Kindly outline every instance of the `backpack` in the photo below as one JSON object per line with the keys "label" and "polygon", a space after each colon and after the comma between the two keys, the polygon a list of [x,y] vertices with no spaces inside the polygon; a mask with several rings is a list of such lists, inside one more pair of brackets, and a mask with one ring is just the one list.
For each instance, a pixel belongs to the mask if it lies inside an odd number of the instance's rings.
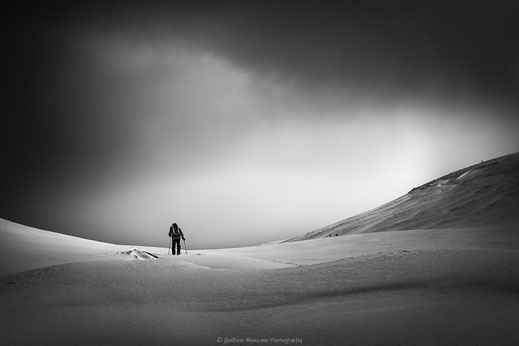
{"label": "backpack", "polygon": [[171,239],[176,239],[178,238],[179,240],[180,236],[180,233],[179,228],[174,229],[171,225],[170,227],[169,236],[173,238]]}

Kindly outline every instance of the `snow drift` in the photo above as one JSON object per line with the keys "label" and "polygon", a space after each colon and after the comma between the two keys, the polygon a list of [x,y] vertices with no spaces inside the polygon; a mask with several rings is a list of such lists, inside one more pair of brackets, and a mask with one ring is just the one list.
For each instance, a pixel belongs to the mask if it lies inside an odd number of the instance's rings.
{"label": "snow drift", "polygon": [[2,247],[0,251],[0,274],[14,273],[16,272],[63,263],[87,261],[88,260],[98,260],[106,256],[110,256],[118,251],[119,247],[115,245],[66,235],[47,231],[21,225],[2,219],[0,219],[0,243]]}

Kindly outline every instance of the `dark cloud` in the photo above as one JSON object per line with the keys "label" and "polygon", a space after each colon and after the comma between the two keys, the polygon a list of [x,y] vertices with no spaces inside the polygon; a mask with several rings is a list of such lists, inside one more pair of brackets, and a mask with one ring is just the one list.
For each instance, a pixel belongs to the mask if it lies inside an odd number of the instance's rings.
{"label": "dark cloud", "polygon": [[344,2],[292,1],[268,2],[220,2],[216,5],[169,6],[139,10],[138,15],[127,12],[129,32],[145,29],[139,33],[166,40],[179,36],[192,43],[223,55],[245,69],[255,71],[260,75],[269,76],[314,92],[320,89],[341,89],[345,98],[381,99],[389,102],[416,97],[424,99],[440,96],[446,101],[462,97],[472,101],[484,98],[496,103],[507,102],[514,106],[519,86],[519,51],[514,33],[519,30],[516,18],[519,14],[519,5],[512,1],[501,1],[497,3],[470,1],[354,1]]}
{"label": "dark cloud", "polygon": [[518,27],[516,19],[518,7],[511,3],[500,3],[494,6],[472,2],[373,2],[367,1],[335,6],[312,3],[280,3],[251,9],[251,13],[229,21],[229,27],[222,30],[223,50],[241,63],[269,73],[278,73],[301,81],[304,85],[327,84],[338,86],[345,84],[381,94],[402,90],[408,91],[435,83],[443,83],[446,88],[450,86],[503,91],[517,85],[517,75],[518,49],[514,42],[514,33]]}
{"label": "dark cloud", "polygon": [[16,58],[21,60],[30,84],[45,71],[53,72],[66,58],[66,40],[81,40],[86,35],[108,35],[115,32],[125,35],[136,42],[142,41],[167,44],[180,40],[186,44],[220,54],[243,68],[266,78],[274,78],[315,94],[337,91],[344,100],[392,102],[417,98],[426,101],[430,98],[446,102],[456,102],[461,98],[468,102],[481,101],[515,107],[519,88],[519,52],[515,35],[519,28],[516,18],[519,14],[519,5],[512,0],[495,3],[476,1],[349,1],[342,2],[300,1],[263,1],[251,2],[235,1],[203,2],[190,2],[138,3],[118,2],[107,5],[92,3],[22,9],[15,13],[11,25],[16,27],[14,40],[18,43]]}

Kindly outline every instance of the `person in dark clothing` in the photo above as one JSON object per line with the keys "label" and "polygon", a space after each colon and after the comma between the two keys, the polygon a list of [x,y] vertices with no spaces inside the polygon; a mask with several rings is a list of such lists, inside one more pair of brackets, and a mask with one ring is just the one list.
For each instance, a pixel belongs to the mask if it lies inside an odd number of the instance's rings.
{"label": "person in dark clothing", "polygon": [[[169,231],[169,237],[171,237],[172,241],[172,255],[180,255],[181,251],[181,246],[180,241],[181,237],[185,242],[185,238],[182,231],[178,226],[176,223],[173,223]],[[177,253],[175,253],[175,249],[177,249]]]}

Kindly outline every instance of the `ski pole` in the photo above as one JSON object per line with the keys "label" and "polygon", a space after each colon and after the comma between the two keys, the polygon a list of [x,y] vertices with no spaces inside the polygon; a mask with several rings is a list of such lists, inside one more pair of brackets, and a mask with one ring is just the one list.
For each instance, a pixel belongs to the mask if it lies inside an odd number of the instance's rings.
{"label": "ski pole", "polygon": [[171,253],[171,237],[169,237],[168,248],[168,255],[172,254]]}
{"label": "ski pole", "polygon": [[187,255],[188,254],[187,249],[186,242],[185,244],[185,239],[182,241],[184,242],[184,246],[186,254]]}

